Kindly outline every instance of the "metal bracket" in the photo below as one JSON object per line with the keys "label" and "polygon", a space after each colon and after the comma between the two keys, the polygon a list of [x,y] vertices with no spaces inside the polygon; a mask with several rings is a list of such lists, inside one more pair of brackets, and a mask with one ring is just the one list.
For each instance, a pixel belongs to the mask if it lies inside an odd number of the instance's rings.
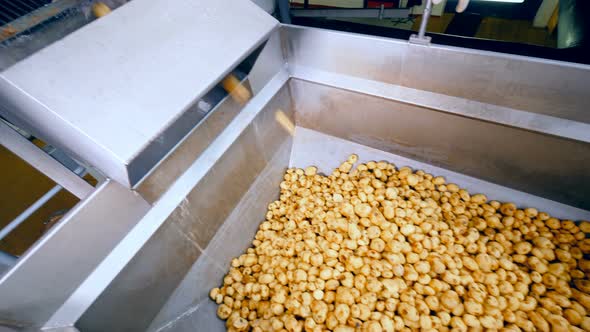
{"label": "metal bracket", "polygon": [[413,44],[415,44],[427,46],[431,44],[431,39],[433,39],[429,36],[426,36],[420,37],[417,35],[416,34],[412,34],[410,37],[409,42]]}

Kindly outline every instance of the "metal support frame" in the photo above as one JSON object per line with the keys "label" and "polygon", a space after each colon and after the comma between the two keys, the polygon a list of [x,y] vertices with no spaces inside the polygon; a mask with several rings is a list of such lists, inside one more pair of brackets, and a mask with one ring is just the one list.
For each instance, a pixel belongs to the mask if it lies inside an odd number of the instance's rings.
{"label": "metal support frame", "polygon": [[0,122],[0,144],[4,146],[18,156],[35,168],[50,178],[69,192],[81,199],[86,198],[94,189],[92,186],[33,144],[3,122]]}
{"label": "metal support frame", "polygon": [[[0,230],[0,241],[4,238],[21,224],[25,221],[34,213],[52,198],[64,188],[60,185],[56,185],[30,206],[12,221]],[[82,176],[86,173],[85,169],[80,165],[74,172],[78,175]]]}
{"label": "metal support frame", "polygon": [[64,188],[79,198],[84,199],[95,189],[81,178],[85,173],[84,167],[78,166],[73,172],[65,166],[60,163],[49,155],[52,152],[46,152],[34,145],[8,124],[0,120],[0,144],[4,146],[35,168],[43,173],[56,182],[57,184],[37,200],[13,220],[0,230],[0,241],[4,238],[20,225]]}
{"label": "metal support frame", "polygon": [[24,211],[16,218],[3,228],[0,231],[0,240],[1,240],[14,230],[36,211],[48,201],[56,195],[63,188],[59,185],[56,185],[30,206]]}
{"label": "metal support frame", "polygon": [[418,36],[420,39],[424,39],[427,27],[428,22],[432,11],[432,0],[427,0],[421,23],[419,30]]}
{"label": "metal support frame", "polygon": [[410,38],[410,42],[412,43],[425,45],[429,45],[431,41],[431,37],[425,35],[428,23],[432,10],[433,0],[426,0],[425,8],[423,13],[418,35],[413,34]]}

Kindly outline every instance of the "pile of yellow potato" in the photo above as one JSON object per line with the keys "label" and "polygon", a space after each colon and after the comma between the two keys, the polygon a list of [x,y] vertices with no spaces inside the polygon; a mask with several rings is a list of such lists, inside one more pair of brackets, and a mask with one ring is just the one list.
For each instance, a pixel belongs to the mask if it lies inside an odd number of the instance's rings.
{"label": "pile of yellow potato", "polygon": [[403,167],[399,169],[387,162],[370,162],[353,167],[359,157],[353,155],[329,176],[319,175],[315,167],[288,169],[281,184],[280,199],[269,205],[265,220],[260,226],[250,249],[244,254],[234,259],[221,287],[212,289],[209,295],[218,305],[217,315],[225,321],[229,331],[473,331],[590,331],[590,261],[583,256],[590,253],[589,222],[574,223],[570,220],[559,220],[534,208],[519,209],[515,204],[490,201],[482,194],[473,195],[440,177]]}

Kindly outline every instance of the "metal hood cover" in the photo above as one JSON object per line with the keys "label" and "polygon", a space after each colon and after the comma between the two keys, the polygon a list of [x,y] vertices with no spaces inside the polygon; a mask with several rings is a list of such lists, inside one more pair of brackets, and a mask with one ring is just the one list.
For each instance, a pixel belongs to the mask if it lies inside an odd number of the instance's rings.
{"label": "metal hood cover", "polygon": [[179,0],[171,2],[166,0],[133,0],[110,14],[89,24],[11,67],[0,74],[0,98],[3,102],[3,111],[7,116],[75,156],[99,169],[108,176],[127,186],[132,186],[139,180],[185,135],[189,128],[178,125],[187,109],[246,56],[265,40],[279,22],[249,0]]}

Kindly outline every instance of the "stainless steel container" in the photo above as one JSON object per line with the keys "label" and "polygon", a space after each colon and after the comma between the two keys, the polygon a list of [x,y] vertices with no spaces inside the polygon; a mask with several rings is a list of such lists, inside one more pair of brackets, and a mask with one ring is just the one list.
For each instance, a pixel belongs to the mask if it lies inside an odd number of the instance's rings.
{"label": "stainless steel container", "polygon": [[536,207],[557,217],[578,220],[590,218],[590,114],[587,107],[590,103],[590,67],[581,65],[435,45],[416,45],[403,41],[293,26],[280,26],[270,35],[248,78],[254,96],[243,108],[227,98],[179,142],[134,189],[152,206],[125,236],[51,314],[37,321],[46,328],[74,326],[83,331],[222,331],[225,324],[215,316],[216,305],[207,296],[210,289],[220,285],[231,259],[248,248],[270,202],[278,197],[278,186],[287,167],[317,166],[321,172],[328,173],[351,153],[357,153],[362,161],[383,160],[444,176],[472,192],[486,193],[490,199],[513,202],[522,207]]}
{"label": "stainless steel container", "polygon": [[[513,56],[437,46],[419,46],[400,41],[283,25],[273,36],[263,52],[274,74],[212,144],[154,201],[153,207],[84,284],[98,295],[75,323],[82,330],[221,331],[224,323],[215,316],[215,305],[207,296],[209,289],[220,285],[231,259],[249,247],[259,223],[263,220],[267,204],[278,198],[278,186],[287,167],[317,166],[327,174],[351,153],[357,153],[361,160],[385,160],[444,176],[473,192],[486,193],[490,198],[539,208],[561,218],[588,219],[590,184],[590,117],[584,107],[590,100],[585,88],[590,82],[589,67]],[[166,169],[157,169],[154,174],[166,174]],[[153,193],[147,185],[138,190]],[[109,274],[110,278],[97,278]]]}

